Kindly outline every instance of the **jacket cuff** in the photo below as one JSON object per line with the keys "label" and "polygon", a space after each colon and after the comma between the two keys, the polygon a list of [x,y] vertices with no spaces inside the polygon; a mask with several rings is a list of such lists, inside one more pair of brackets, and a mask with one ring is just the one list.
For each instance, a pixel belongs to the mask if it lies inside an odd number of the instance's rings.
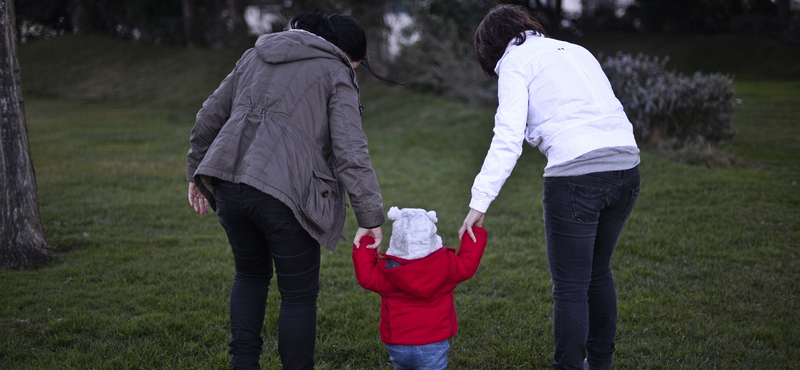
{"label": "jacket cuff", "polygon": [[480,200],[473,198],[470,203],[469,207],[477,211],[485,214],[488,209],[490,204],[491,204],[491,200]]}
{"label": "jacket cuff", "polygon": [[382,207],[378,209],[380,210],[361,214],[356,214],[357,222],[360,227],[369,229],[379,227],[385,222],[385,218]]}
{"label": "jacket cuff", "polygon": [[194,175],[197,169],[197,168],[192,165],[188,165],[187,168],[187,180],[190,182],[194,182]]}

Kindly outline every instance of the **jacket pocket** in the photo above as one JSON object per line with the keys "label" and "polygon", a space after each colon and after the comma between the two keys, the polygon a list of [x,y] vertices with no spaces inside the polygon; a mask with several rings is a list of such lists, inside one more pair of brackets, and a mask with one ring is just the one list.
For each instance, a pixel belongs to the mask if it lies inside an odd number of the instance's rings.
{"label": "jacket pocket", "polygon": [[304,200],[301,205],[301,211],[305,218],[317,228],[324,232],[328,232],[334,223],[336,218],[335,209],[338,197],[337,188],[337,180],[316,170],[313,170],[313,175],[311,176],[307,191],[305,193]]}

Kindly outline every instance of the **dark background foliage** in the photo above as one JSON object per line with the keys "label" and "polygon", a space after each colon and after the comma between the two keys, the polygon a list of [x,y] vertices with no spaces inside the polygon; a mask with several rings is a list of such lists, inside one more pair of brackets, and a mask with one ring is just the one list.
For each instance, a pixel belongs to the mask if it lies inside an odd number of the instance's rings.
{"label": "dark background foliage", "polygon": [[373,30],[385,28],[382,15],[389,11],[407,11],[417,17],[424,17],[433,24],[455,24],[457,33],[468,40],[486,10],[499,3],[510,3],[525,6],[540,19],[551,34],[582,34],[586,32],[618,31],[672,33],[724,33],[731,32],[782,38],[796,43],[799,24],[792,0],[637,0],[620,10],[614,1],[582,0],[582,11],[577,14],[565,13],[562,0],[380,0],[369,1],[349,0],[187,0],[173,1],[151,0],[15,0],[18,24],[23,28],[29,28],[20,35],[38,36],[34,29],[47,29],[57,34],[66,32],[106,34],[125,39],[179,46],[225,47],[246,44],[249,36],[242,14],[247,7],[256,6],[265,11],[278,12],[287,18],[301,10],[325,9],[334,12],[350,14],[360,21],[364,27]]}
{"label": "dark background foliage", "polygon": [[[272,31],[281,31],[296,12],[307,10],[349,14],[360,22],[369,35],[368,58],[378,72],[399,80],[413,89],[435,93],[475,105],[493,106],[496,102],[496,81],[485,77],[475,62],[472,41],[474,30],[488,10],[499,3],[524,5],[543,24],[549,35],[587,46],[593,53],[621,51],[592,49],[592,40],[620,34],[674,37],[735,34],[800,46],[800,31],[799,0],[639,0],[624,2],[612,0],[582,0],[580,12],[565,12],[563,0],[327,0],[190,0],[172,1],[150,0],[15,0],[20,41],[69,33],[104,35],[137,43],[151,43],[177,47],[204,48],[244,48],[252,46],[255,35],[244,19],[245,9],[255,9],[272,15]],[[670,54],[654,47],[657,54],[638,59],[629,57],[606,65],[613,81],[630,81],[614,87],[637,128],[641,139],[654,143],[694,140],[699,137],[714,142],[727,141],[735,136],[730,126],[734,110],[733,75],[718,75],[717,71],[681,70],[690,77],[677,75],[664,63],[657,68],[636,69],[649,57],[669,59]],[[416,41],[401,44],[399,50],[389,50],[390,26],[385,15],[389,14],[407,14],[414,23],[397,32]],[[626,79],[614,71],[640,71],[636,78]],[[641,81],[641,85],[629,86],[631,81]]]}

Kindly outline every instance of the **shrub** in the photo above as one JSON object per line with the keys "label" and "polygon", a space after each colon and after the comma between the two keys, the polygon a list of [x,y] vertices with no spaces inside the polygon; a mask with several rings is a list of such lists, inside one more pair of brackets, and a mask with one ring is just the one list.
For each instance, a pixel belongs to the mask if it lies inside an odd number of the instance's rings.
{"label": "shrub", "polygon": [[413,45],[403,49],[401,57],[396,59],[393,64],[393,71],[400,76],[405,84],[413,88],[424,91],[429,91],[473,105],[496,106],[497,102],[497,93],[496,80],[485,75],[475,59],[474,50],[471,44],[459,40],[457,32],[452,25],[445,25],[436,33],[430,33],[425,35]]}
{"label": "shrub", "polygon": [[695,142],[701,138],[703,142],[714,143],[728,141],[734,138],[736,133],[732,126],[732,119],[737,102],[732,77],[721,74],[703,74],[698,72],[689,77],[665,69],[668,58],[651,57],[640,54],[635,57],[627,54],[619,53],[613,57],[601,58],[601,64],[611,83],[617,97],[622,103],[629,118],[633,124],[635,133],[640,141],[656,144],[671,142],[685,143],[690,141]]}
{"label": "shrub", "polygon": [[707,142],[701,137],[698,136],[679,142],[675,139],[660,143],[657,147],[658,151],[666,157],[679,162],[697,166],[703,166],[709,168],[722,168],[741,165],[742,161],[718,146],[713,145]]}
{"label": "shrub", "polygon": [[492,0],[462,0],[442,2],[418,2],[408,8],[414,22],[411,31],[419,33],[420,37],[415,43],[403,47],[399,55],[391,64],[392,72],[402,79],[406,85],[419,90],[435,92],[449,98],[457,99],[471,105],[497,106],[497,81],[485,75],[477,63],[472,40],[475,30],[485,14],[496,2]]}
{"label": "shrub", "polygon": [[794,17],[790,22],[788,26],[780,38],[785,42],[789,44],[797,46],[800,45],[800,17]]}

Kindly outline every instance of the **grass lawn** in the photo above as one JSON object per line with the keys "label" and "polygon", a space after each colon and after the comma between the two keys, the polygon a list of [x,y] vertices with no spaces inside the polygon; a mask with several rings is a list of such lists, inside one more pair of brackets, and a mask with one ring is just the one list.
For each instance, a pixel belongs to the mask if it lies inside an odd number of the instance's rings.
{"label": "grass lawn", "polygon": [[[0,271],[0,369],[227,369],[228,301],[233,274],[233,260],[224,233],[213,215],[196,216],[186,201],[185,156],[195,112],[236,61],[237,52],[168,49],[119,43],[92,37],[66,36],[24,45],[20,50],[29,130],[43,222],[58,261],[37,271]],[[616,369],[793,369],[800,363],[800,264],[798,260],[800,233],[800,162],[795,157],[800,150],[800,80],[781,81],[756,73],[735,81],[742,103],[734,121],[740,136],[725,148],[743,161],[740,166],[713,170],[675,163],[644,147],[642,155],[642,193],[612,261],[619,295],[619,324]],[[541,199],[543,155],[529,146],[485,219],[490,241],[478,274],[455,290],[461,332],[451,340],[450,369],[548,369],[552,358],[551,289],[545,256]],[[438,211],[439,231],[446,245],[455,246],[457,230],[467,210],[470,187],[489,145],[493,112],[367,80],[363,85],[364,126],[386,206],[419,207]],[[317,369],[392,369],[378,333],[379,296],[357,286],[347,242],[334,252],[323,250],[318,320]],[[279,294],[270,294],[264,331],[265,347],[261,365],[266,369],[279,369],[276,331]],[[350,214],[344,236],[350,241],[357,225]],[[384,226],[386,249],[392,225]]]}

